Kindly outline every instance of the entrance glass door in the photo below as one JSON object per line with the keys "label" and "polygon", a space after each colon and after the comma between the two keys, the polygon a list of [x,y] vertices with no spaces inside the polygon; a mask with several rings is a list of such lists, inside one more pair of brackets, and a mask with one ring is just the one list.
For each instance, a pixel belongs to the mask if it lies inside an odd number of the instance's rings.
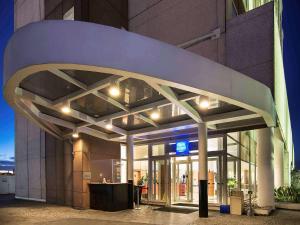
{"label": "entrance glass door", "polygon": [[176,177],[175,179],[177,191],[176,189],[177,196],[176,194],[176,198],[177,197],[176,201],[180,201],[178,202],[185,201],[191,201],[192,194],[191,189],[191,172],[190,163],[176,163]]}
{"label": "entrance glass door", "polygon": [[[172,157],[171,160],[171,204],[198,204],[199,199],[198,174],[199,167],[198,166],[198,156],[186,156],[182,157]],[[219,199],[220,184],[219,179],[219,157],[208,157],[208,201],[212,203],[217,203]]]}
{"label": "entrance glass door", "polygon": [[194,173],[190,157],[173,157],[171,160],[171,181],[172,185],[171,189],[172,195],[172,202],[175,203],[192,203],[193,201],[193,173]]}

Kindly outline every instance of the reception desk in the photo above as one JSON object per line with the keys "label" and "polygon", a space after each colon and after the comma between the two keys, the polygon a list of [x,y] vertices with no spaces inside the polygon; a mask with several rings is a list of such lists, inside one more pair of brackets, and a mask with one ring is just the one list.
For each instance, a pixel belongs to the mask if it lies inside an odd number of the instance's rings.
{"label": "reception desk", "polygon": [[90,194],[90,208],[93,209],[107,211],[112,211],[110,212],[124,210],[129,208],[130,204],[128,195],[129,191],[129,187],[133,186],[126,183],[111,183],[105,184],[95,183],[91,183],[89,184]]}

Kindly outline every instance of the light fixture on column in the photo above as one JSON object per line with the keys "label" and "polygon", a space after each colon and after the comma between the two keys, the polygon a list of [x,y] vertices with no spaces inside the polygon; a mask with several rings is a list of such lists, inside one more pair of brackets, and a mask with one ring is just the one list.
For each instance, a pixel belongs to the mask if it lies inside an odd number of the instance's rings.
{"label": "light fixture on column", "polygon": [[105,128],[109,130],[111,130],[113,127],[112,123],[112,119],[109,119],[106,123]]}
{"label": "light fixture on column", "polygon": [[113,97],[118,97],[120,95],[120,91],[119,82],[115,81],[117,82],[112,82],[112,83],[109,89],[109,94]]}
{"label": "light fixture on column", "polygon": [[208,109],[209,105],[210,107],[209,98],[206,96],[201,96],[200,99],[199,105],[201,109]]}
{"label": "light fixture on column", "polygon": [[153,110],[150,115],[150,118],[154,120],[158,120],[160,117],[160,113],[157,107],[153,108]]}
{"label": "light fixture on column", "polygon": [[78,138],[79,136],[79,134],[77,130],[75,129],[72,134],[73,139],[74,138]]}
{"label": "light fixture on column", "polygon": [[61,106],[61,111],[65,114],[69,114],[71,111],[70,107],[70,103],[69,102],[65,102],[67,103],[63,104],[62,108]]}

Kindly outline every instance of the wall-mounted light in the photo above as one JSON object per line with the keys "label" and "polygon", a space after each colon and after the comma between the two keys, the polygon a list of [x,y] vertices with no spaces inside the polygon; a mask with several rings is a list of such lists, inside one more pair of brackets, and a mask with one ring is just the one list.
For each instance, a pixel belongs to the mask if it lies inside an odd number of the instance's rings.
{"label": "wall-mounted light", "polygon": [[113,97],[118,97],[120,95],[120,91],[119,82],[113,82],[110,87],[109,90],[109,94]]}
{"label": "wall-mounted light", "polygon": [[202,109],[208,109],[210,105],[209,98],[205,96],[201,96],[199,104],[199,107]]}
{"label": "wall-mounted light", "polygon": [[160,113],[157,107],[155,107],[151,113],[150,116],[150,118],[154,120],[158,120],[160,117]]}
{"label": "wall-mounted light", "polygon": [[105,127],[106,129],[111,130],[113,127],[112,123],[112,119],[111,119],[107,121]]}

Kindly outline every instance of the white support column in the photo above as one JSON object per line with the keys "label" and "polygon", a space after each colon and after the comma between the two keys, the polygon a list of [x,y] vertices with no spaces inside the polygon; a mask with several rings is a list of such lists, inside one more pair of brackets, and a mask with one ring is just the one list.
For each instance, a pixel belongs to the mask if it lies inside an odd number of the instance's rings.
{"label": "white support column", "polygon": [[198,173],[199,183],[199,217],[208,217],[208,199],[207,184],[208,174],[207,153],[207,128],[205,123],[199,123],[198,126],[198,159],[199,167],[198,165],[199,171],[198,169],[199,175]]}
{"label": "white support column", "polygon": [[274,187],[277,188],[284,185],[284,164],[283,159],[284,149],[284,145],[282,141],[278,138],[275,138],[274,147]]}
{"label": "white support column", "polygon": [[126,147],[127,153],[127,171],[128,189],[128,208],[134,209],[134,194],[133,175],[133,151],[134,147],[133,142],[133,136],[131,135],[127,135],[127,149]]}
{"label": "white support column", "polygon": [[257,174],[258,188],[257,186],[258,203],[257,201],[259,207],[269,207],[274,208],[274,181],[273,158],[273,154],[274,150],[273,143],[273,128],[265,128],[257,130]]}
{"label": "white support column", "polygon": [[290,154],[286,151],[285,150],[283,154],[284,156],[284,161],[283,159],[284,163],[284,186],[290,186],[291,182],[290,176],[291,178],[290,169]]}

